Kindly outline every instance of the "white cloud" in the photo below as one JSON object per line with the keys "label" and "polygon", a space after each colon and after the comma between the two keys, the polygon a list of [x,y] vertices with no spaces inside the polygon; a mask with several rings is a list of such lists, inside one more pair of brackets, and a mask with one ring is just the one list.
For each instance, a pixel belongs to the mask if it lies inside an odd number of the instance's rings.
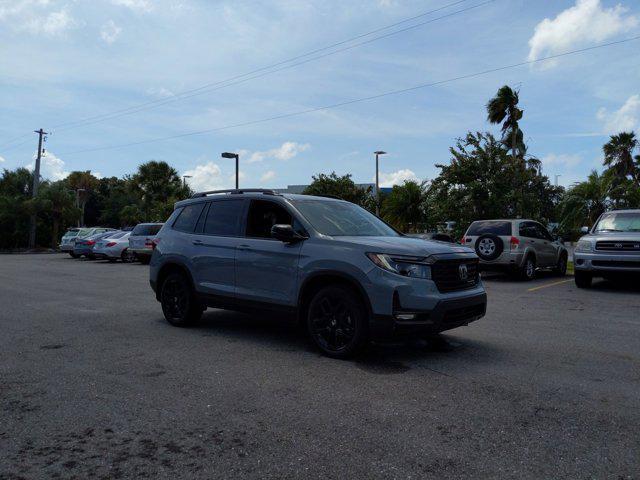
{"label": "white cloud", "polygon": [[187,182],[192,189],[196,191],[202,191],[219,189],[229,186],[222,176],[220,167],[216,164],[212,162],[207,162],[206,164],[198,165],[193,169],[183,172],[183,175],[192,177],[186,179]]}
{"label": "white cloud", "polygon": [[[404,183],[404,181],[409,180],[419,182],[417,175],[410,169],[401,169],[395,172],[387,173],[380,172],[379,177],[379,182],[381,187],[391,187],[395,185],[400,185]],[[375,181],[375,177],[373,177],[373,181]]]}
{"label": "white cloud", "polygon": [[550,153],[542,158],[542,162],[545,167],[549,167],[551,166],[565,168],[570,168],[579,165],[582,161],[582,157],[577,154],[558,154]]}
{"label": "white cloud", "polygon": [[109,20],[103,24],[101,28],[100,35],[101,39],[108,44],[111,44],[116,41],[123,29],[117,25],[113,20]]}
{"label": "white cloud", "polygon": [[[586,45],[601,42],[616,35],[634,29],[638,24],[638,19],[632,15],[626,15],[628,9],[620,5],[609,8],[605,8],[600,4],[600,0],[577,0],[575,5],[563,11],[553,19],[546,18],[535,27],[535,31],[529,42],[530,49],[528,60],[535,60],[542,57],[556,54]],[[556,63],[552,61],[546,62],[544,67],[550,67]]]}
{"label": "white cloud", "polygon": [[[66,178],[70,172],[65,170],[65,162],[56,156],[51,151],[47,151],[41,156],[40,176],[45,179],[56,181]],[[35,167],[35,162],[36,156],[34,153],[33,161],[25,167],[32,171]]]}
{"label": "white cloud", "polygon": [[5,160],[1,155],[0,157],[0,163],[6,162],[5,161]]}
{"label": "white cloud", "polygon": [[269,170],[262,175],[260,179],[261,182],[268,182],[272,181],[275,177],[276,175],[275,171],[271,170]]}
{"label": "white cloud", "polygon": [[162,87],[152,87],[147,89],[146,93],[154,97],[161,98],[166,98],[174,96],[174,93],[170,90],[166,88]]}
{"label": "white cloud", "polygon": [[[279,147],[266,151],[257,151],[250,154],[248,161],[250,163],[260,162],[267,159],[288,160],[295,157],[300,153],[310,149],[310,144],[302,144],[288,141],[284,143]],[[243,153],[247,154],[250,152],[243,151]]]}
{"label": "white cloud", "polygon": [[122,6],[126,7],[132,10],[144,12],[148,12],[152,10],[154,5],[151,0],[111,0],[111,3],[115,5]]}
{"label": "white cloud", "polygon": [[597,118],[604,123],[603,129],[606,134],[613,135],[625,131],[640,130],[640,94],[630,96],[620,109],[609,113],[605,108],[601,108],[597,113]]}

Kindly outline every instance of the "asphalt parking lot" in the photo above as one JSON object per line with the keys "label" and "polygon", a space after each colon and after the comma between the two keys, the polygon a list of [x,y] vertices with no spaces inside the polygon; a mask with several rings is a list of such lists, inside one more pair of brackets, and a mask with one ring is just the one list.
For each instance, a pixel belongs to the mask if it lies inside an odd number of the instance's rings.
{"label": "asphalt parking lot", "polygon": [[310,347],[299,330],[282,321],[209,310],[198,328],[178,329],[167,325],[148,285],[148,266],[82,261],[59,255],[0,255],[0,479],[37,478],[509,478],[640,478],[640,288],[599,282],[590,290],[576,290],[570,276],[562,280],[549,275],[527,284],[496,276],[485,281],[490,301],[486,318],[446,334],[440,342],[378,345],[357,361],[338,361],[322,357]]}

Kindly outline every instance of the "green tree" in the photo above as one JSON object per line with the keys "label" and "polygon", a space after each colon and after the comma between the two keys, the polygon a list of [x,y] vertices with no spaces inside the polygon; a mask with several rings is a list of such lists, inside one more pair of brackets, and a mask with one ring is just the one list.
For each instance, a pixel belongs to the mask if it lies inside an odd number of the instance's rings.
{"label": "green tree", "polygon": [[133,226],[143,221],[144,219],[144,214],[137,204],[133,204],[123,207],[119,213],[119,217],[121,226]]}
{"label": "green tree", "polygon": [[630,178],[636,188],[640,188],[640,155],[633,156],[633,152],[638,146],[638,141],[635,136],[635,132],[624,132],[617,135],[611,136],[609,141],[603,146],[604,158],[604,166],[608,168],[620,181]]}
{"label": "green tree", "polygon": [[382,218],[397,229],[403,232],[410,233],[414,233],[423,230],[427,227],[427,221],[424,209],[426,196],[425,183],[420,184],[414,181],[406,181],[401,185],[395,185],[389,194],[385,196],[382,211]]}
{"label": "green tree", "polygon": [[139,166],[136,174],[131,177],[133,191],[141,194],[141,207],[147,221],[163,221],[173,212],[173,204],[177,201],[188,197],[191,193],[189,187],[183,184],[176,170],[164,161],[150,161]]}
{"label": "green tree", "polygon": [[589,175],[586,181],[577,183],[568,189],[560,206],[561,228],[562,232],[576,232],[582,225],[592,226],[600,215],[610,207],[609,192],[610,182],[606,177],[593,170]]}
{"label": "green tree", "polygon": [[486,107],[488,115],[487,118],[490,123],[495,124],[501,124],[502,138],[502,142],[510,148],[514,162],[519,157],[524,157],[526,150],[523,138],[523,133],[518,125],[523,116],[523,110],[518,108],[519,96],[518,92],[505,85],[499,89],[495,97],[490,100]]}
{"label": "green tree", "polygon": [[553,220],[556,206],[561,196],[562,189],[552,186],[547,177],[541,174],[539,160],[533,158],[523,159],[515,165],[503,143],[499,141],[490,133],[478,133],[470,133],[463,139],[458,139],[456,145],[450,149],[451,157],[449,165],[437,164],[440,173],[427,189],[427,217],[435,223],[455,220],[457,227],[456,234],[461,233],[471,221],[483,219],[500,218],[529,217],[545,222]]}
{"label": "green tree", "polygon": [[69,190],[65,182],[61,181],[51,184],[47,184],[41,191],[38,196],[41,197],[42,203],[40,211],[50,220],[51,242],[51,248],[56,248],[61,237],[61,229],[71,225],[76,221],[80,213],[79,209],[75,206],[75,194]]}
{"label": "green tree", "polygon": [[337,197],[359,205],[371,211],[375,211],[375,200],[373,197],[371,187],[363,188],[356,185],[351,178],[350,174],[339,176],[334,172],[328,175],[321,173],[312,177],[312,183],[304,190],[303,194],[320,196],[324,195]]}
{"label": "green tree", "polygon": [[29,223],[29,214],[31,210],[28,203],[31,197],[31,191],[33,180],[33,173],[25,168],[19,168],[11,172],[4,168],[0,181],[0,248],[5,249],[16,248],[20,246],[26,245],[28,239]]}

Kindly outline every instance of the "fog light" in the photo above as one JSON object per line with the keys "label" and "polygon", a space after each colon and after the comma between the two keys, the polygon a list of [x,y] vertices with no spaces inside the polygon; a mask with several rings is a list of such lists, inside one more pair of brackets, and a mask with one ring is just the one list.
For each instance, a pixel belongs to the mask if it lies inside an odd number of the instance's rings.
{"label": "fog light", "polygon": [[396,313],[395,316],[396,319],[401,320],[413,320],[415,319],[417,315],[414,313]]}

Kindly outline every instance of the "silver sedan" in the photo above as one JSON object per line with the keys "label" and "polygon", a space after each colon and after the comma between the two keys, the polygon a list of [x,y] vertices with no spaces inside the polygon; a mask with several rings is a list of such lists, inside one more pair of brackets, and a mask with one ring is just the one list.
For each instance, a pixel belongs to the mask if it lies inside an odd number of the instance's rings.
{"label": "silver sedan", "polygon": [[129,236],[131,232],[125,232],[119,231],[108,237],[103,238],[96,243],[93,250],[93,253],[96,258],[108,259],[110,261],[114,262],[119,259],[126,263],[133,261],[133,256],[129,251]]}

